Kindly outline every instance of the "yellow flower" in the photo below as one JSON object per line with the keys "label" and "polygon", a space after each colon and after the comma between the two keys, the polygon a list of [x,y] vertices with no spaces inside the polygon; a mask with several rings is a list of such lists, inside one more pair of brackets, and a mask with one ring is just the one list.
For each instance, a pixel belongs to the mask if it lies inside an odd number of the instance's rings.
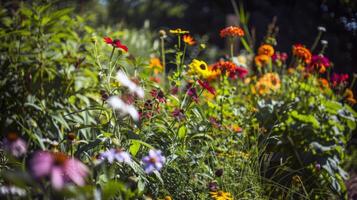
{"label": "yellow flower", "polygon": [[189,33],[189,31],[183,30],[179,28],[177,29],[172,29],[168,31],[172,34],[185,34]]}
{"label": "yellow flower", "polygon": [[212,199],[217,200],[233,200],[231,193],[222,191],[218,191],[216,192],[210,192],[210,194],[212,198]]}
{"label": "yellow flower", "polygon": [[165,196],[164,200],[172,200],[171,196]]}
{"label": "yellow flower", "polygon": [[351,104],[352,105],[356,104],[356,98],[355,100],[354,95],[352,91],[352,90],[347,88],[345,91],[344,96],[347,102]]}
{"label": "yellow flower", "polygon": [[154,57],[150,59],[150,61],[149,68],[153,69],[155,74],[159,74],[158,73],[163,71],[163,67],[159,58]]}
{"label": "yellow flower", "polygon": [[205,79],[209,78],[212,75],[210,70],[209,70],[206,62],[195,59],[189,65],[190,68],[190,72],[199,76]]}
{"label": "yellow flower", "polygon": [[264,74],[261,78],[260,77],[254,88],[257,93],[261,95],[270,93],[272,90],[274,91],[279,89],[281,85],[281,82],[278,74],[274,73],[266,73],[268,74]]}
{"label": "yellow flower", "polygon": [[196,43],[192,36],[188,34],[184,34],[186,35],[183,35],[183,41],[187,44],[191,46],[195,44]]}

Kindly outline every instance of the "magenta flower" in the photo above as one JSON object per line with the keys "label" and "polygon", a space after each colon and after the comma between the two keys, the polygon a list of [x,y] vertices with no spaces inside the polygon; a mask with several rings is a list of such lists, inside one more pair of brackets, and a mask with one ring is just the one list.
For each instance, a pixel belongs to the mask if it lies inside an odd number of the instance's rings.
{"label": "magenta flower", "polygon": [[63,188],[66,184],[73,183],[80,186],[85,185],[85,178],[89,172],[88,168],[81,162],[75,158],[71,158],[64,154],[65,153],[57,152],[40,151],[36,152],[30,162],[30,168],[32,173],[35,178],[49,178],[53,187],[58,190]]}
{"label": "magenta flower", "polygon": [[283,62],[284,62],[286,61],[288,57],[287,53],[283,52],[282,53],[278,52],[277,52],[273,54],[272,58],[274,61],[278,61],[279,60]]}
{"label": "magenta flower", "polygon": [[347,84],[347,79],[348,81],[349,75],[347,74],[341,74],[333,73],[331,77],[331,81],[334,87],[338,86],[336,85]]}
{"label": "magenta flower", "polygon": [[174,117],[179,121],[183,120],[185,117],[183,109],[175,108],[175,109],[172,113],[173,117]]}
{"label": "magenta flower", "polygon": [[312,56],[311,62],[308,68],[310,71],[315,70],[316,70],[320,73],[325,73],[327,68],[331,66],[331,64],[328,58],[322,55],[316,55]]}
{"label": "magenta flower", "polygon": [[145,173],[149,174],[156,170],[159,171],[163,166],[165,162],[165,157],[161,155],[161,151],[159,150],[150,150],[149,153],[149,155],[144,157],[142,160],[142,161],[144,165],[144,169]]}
{"label": "magenta flower", "polygon": [[13,156],[18,157],[22,156],[22,155],[26,154],[27,150],[27,145],[25,141],[23,139],[19,138],[17,134],[13,132],[10,132],[3,140],[2,145],[4,149],[5,150],[12,154]]}

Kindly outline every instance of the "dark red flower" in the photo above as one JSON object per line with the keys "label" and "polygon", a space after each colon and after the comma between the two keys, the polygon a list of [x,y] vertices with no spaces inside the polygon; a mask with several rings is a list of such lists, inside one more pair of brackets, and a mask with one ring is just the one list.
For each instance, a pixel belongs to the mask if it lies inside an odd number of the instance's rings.
{"label": "dark red flower", "polygon": [[150,92],[151,94],[151,95],[161,103],[165,103],[166,101],[165,96],[162,90],[158,89],[154,89]]}
{"label": "dark red flower", "polygon": [[123,45],[120,40],[117,39],[113,40],[113,39],[109,37],[105,37],[103,38],[105,43],[112,45],[113,47],[121,49],[125,51],[126,52],[128,52],[128,50],[127,46]]}
{"label": "dark red flower", "polygon": [[172,114],[176,119],[180,121],[184,119],[185,117],[183,109],[175,108],[175,109],[172,113]]}
{"label": "dark red flower", "polygon": [[189,95],[197,104],[199,99],[197,93],[197,92],[195,88],[194,89],[190,83],[188,86],[187,84],[187,95]]}
{"label": "dark red flower", "polygon": [[347,84],[347,79],[348,81],[349,75],[347,74],[341,74],[333,73],[331,77],[331,81],[334,87],[341,84]]}
{"label": "dark red flower", "polygon": [[216,93],[215,89],[211,86],[209,84],[207,81],[204,81],[204,82],[200,80],[198,80],[198,82],[201,86],[202,87],[212,94],[215,95]]}

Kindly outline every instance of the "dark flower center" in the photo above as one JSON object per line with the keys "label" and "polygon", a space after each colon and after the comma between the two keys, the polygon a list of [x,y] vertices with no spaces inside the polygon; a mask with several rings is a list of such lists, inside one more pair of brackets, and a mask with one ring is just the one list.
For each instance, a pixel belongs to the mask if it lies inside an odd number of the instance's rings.
{"label": "dark flower center", "polygon": [[206,69],[206,66],[203,64],[201,64],[200,67],[203,71],[204,70]]}
{"label": "dark flower center", "polygon": [[63,165],[66,161],[68,158],[65,154],[60,152],[55,152],[57,153],[53,153],[54,163],[56,165]]}
{"label": "dark flower center", "polygon": [[16,141],[18,139],[18,135],[14,132],[10,132],[9,134],[8,132],[7,139],[11,142]]}

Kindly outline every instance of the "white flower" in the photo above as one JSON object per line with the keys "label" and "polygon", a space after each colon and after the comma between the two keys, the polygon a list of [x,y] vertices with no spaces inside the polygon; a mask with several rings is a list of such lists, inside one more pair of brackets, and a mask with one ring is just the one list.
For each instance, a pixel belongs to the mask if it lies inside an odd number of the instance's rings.
{"label": "white flower", "polygon": [[321,44],[323,45],[327,45],[328,43],[329,42],[325,40],[321,40]]}
{"label": "white flower", "polygon": [[138,97],[143,98],[144,96],[144,91],[141,87],[137,86],[134,82],[129,79],[123,71],[119,70],[117,73],[116,78],[122,85],[128,88],[130,92],[135,93]]}
{"label": "white flower", "polygon": [[120,111],[122,115],[130,114],[129,115],[134,119],[132,120],[138,121],[139,119],[139,114],[135,107],[132,105],[127,104],[121,100],[118,96],[112,96],[108,98],[107,103],[115,110],[116,110]]}
{"label": "white flower", "polygon": [[322,26],[320,26],[319,25],[318,30],[322,32],[326,32],[326,28]]}

